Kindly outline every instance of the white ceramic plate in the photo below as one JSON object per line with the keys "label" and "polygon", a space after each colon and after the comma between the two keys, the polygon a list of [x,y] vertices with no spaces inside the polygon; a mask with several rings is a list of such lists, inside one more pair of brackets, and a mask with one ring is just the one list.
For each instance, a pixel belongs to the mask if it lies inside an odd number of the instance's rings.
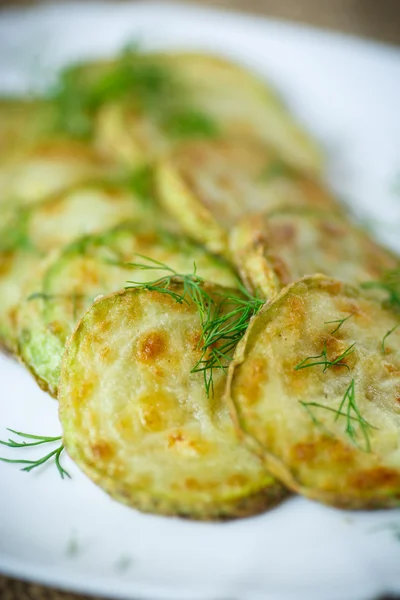
{"label": "white ceramic plate", "polygon": [[[373,600],[380,592],[400,592],[400,541],[395,534],[400,532],[400,511],[346,514],[296,497],[261,517],[225,524],[202,524],[142,515],[112,501],[65,459],[73,480],[61,481],[53,467],[29,474],[20,472],[14,465],[0,464],[0,571],[19,577],[32,579],[60,587],[117,598],[156,600]],[[73,59],[112,53],[131,40],[139,40],[144,47],[205,49],[235,58],[269,78],[283,94],[296,113],[324,144],[330,156],[330,178],[339,193],[366,219],[371,220],[382,238],[400,247],[396,234],[400,229],[400,53],[398,49],[263,19],[176,5],[144,3],[88,4],[49,5],[21,10],[3,11],[0,15],[0,90],[22,91],[49,78],[57,66]],[[57,404],[38,389],[28,374],[11,360],[0,356],[0,438],[6,437],[5,427],[48,435],[58,435]],[[1,454],[16,457],[15,451],[4,448]],[[36,454],[26,452],[25,459]]]}

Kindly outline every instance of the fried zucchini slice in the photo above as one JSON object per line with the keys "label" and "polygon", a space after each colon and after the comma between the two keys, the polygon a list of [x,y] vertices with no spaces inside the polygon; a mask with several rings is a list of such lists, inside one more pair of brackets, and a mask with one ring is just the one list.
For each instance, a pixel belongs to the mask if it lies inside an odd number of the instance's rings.
{"label": "fried zucchini slice", "polygon": [[[205,520],[241,517],[258,513],[277,503],[286,491],[265,471],[258,457],[252,455],[236,438],[232,422],[222,397],[226,376],[220,369],[215,374],[213,399],[206,396],[202,373],[190,373],[200,356],[199,341],[202,335],[198,309],[192,301],[178,303],[171,295],[158,291],[131,289],[104,298],[94,303],[82,319],[68,343],[62,367],[59,393],[60,413],[65,447],[70,456],[91,479],[117,500],[142,511]],[[206,283],[205,289],[210,295],[226,293],[226,289]],[[169,290],[180,295],[184,293],[181,282],[170,285]]]}
{"label": "fried zucchini slice", "polygon": [[92,136],[93,130],[100,146],[104,151],[111,151],[130,164],[156,156],[185,138],[199,139],[223,135],[261,140],[269,144],[290,163],[308,172],[320,172],[322,159],[315,142],[295,121],[273,90],[265,83],[241,67],[226,60],[207,55],[183,53],[147,54],[128,51],[115,60],[77,66],[69,69],[61,77],[59,91],[55,99],[59,105],[69,132]]}
{"label": "fried zucchini slice", "polygon": [[[30,280],[26,297],[20,304],[17,316],[18,342],[18,354],[43,389],[56,397],[62,356],[66,340],[81,316],[97,296],[119,290],[125,286],[127,281],[147,282],[164,276],[170,272],[148,261],[147,257],[184,274],[192,272],[195,263],[197,275],[207,280],[234,287],[239,280],[228,264],[210,254],[200,247],[163,229],[143,224],[125,224],[106,232],[80,239],[61,251],[35,278]],[[152,267],[151,271],[135,266],[131,263],[141,263]]]}
{"label": "fried zucchini slice", "polygon": [[227,397],[238,429],[250,448],[257,451],[273,474],[291,489],[313,499],[342,508],[361,509],[393,507],[400,505],[400,316],[357,289],[336,280],[317,275],[295,282],[287,287],[254,318],[238,347],[230,371]]}
{"label": "fried zucchini slice", "polygon": [[54,107],[50,102],[40,99],[24,99],[8,97],[0,97],[0,162],[19,149],[33,142],[46,133],[48,124],[54,117]]}
{"label": "fried zucchini slice", "polygon": [[340,215],[330,212],[304,208],[294,209],[286,208],[266,213],[252,215],[242,220],[232,231],[230,237],[230,247],[233,260],[248,288],[265,298],[269,298],[276,294],[282,287],[306,275],[321,273],[354,285],[371,280],[377,280],[386,272],[400,267],[399,258],[373,241],[367,233],[358,228]]}
{"label": "fried zucchini slice", "polygon": [[97,232],[126,220],[153,218],[153,210],[126,188],[100,182],[74,187],[63,193],[41,203],[27,207],[4,219],[1,224],[0,241],[0,339],[4,347],[10,350],[15,350],[15,328],[16,308],[25,287],[39,266],[42,258],[76,238],[86,234]]}
{"label": "fried zucchini slice", "polygon": [[96,153],[86,144],[73,140],[48,138],[34,144],[24,146],[9,156],[6,160],[0,162],[0,209],[2,213],[10,208],[28,205],[43,200],[47,197],[85,181],[118,174],[119,169],[108,160]]}
{"label": "fried zucchini slice", "polygon": [[284,206],[303,206],[329,209],[339,211],[340,209],[328,192],[317,182],[283,163],[276,155],[260,143],[240,140],[205,140],[181,145],[170,157],[160,162],[156,172],[157,192],[161,202],[168,211],[175,216],[187,233],[203,243],[211,250],[220,253],[228,254],[228,232],[244,217],[252,213]]}

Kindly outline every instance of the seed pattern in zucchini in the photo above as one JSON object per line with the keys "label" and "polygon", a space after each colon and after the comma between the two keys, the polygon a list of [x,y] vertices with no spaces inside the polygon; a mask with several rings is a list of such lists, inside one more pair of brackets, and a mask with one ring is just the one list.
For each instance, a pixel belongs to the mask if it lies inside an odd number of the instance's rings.
{"label": "seed pattern in zucchini", "polygon": [[272,152],[259,142],[240,139],[226,139],[224,140],[206,140],[184,144],[164,160],[160,161],[156,174],[158,195],[165,208],[180,222],[185,231],[213,251],[228,254],[228,233],[242,218],[252,213],[284,206],[304,206],[335,210],[340,210],[326,190],[316,181],[288,166]]}
{"label": "seed pattern in zucchini", "polygon": [[16,307],[29,280],[40,267],[40,261],[50,253],[84,234],[94,233],[129,219],[154,218],[154,213],[150,204],[146,204],[125,188],[102,183],[98,184],[93,183],[72,188],[66,192],[43,202],[18,211],[3,222],[0,241],[0,340],[7,349],[15,350]]}
{"label": "seed pattern in zucchini", "polygon": [[[61,374],[59,395],[60,413],[66,450],[83,471],[114,498],[142,511],[204,520],[233,518],[257,513],[277,503],[285,494],[284,489],[264,470],[260,461],[243,447],[235,436],[232,422],[221,397],[226,378],[222,371],[216,372],[213,402],[207,397],[201,373],[190,373],[200,356],[199,342],[202,334],[197,306],[191,301],[179,303],[167,293],[135,289],[108,296],[96,302],[84,316],[68,343]],[[222,294],[225,289],[205,283],[209,294]],[[183,285],[177,282],[172,290],[182,295]]]}
{"label": "seed pattern in zucchini", "polygon": [[308,497],[342,508],[380,508],[400,506],[400,343],[399,316],[359,290],[321,275],[303,279],[288,286],[254,318],[237,350],[229,376],[228,397],[237,426],[246,440],[249,447],[258,452],[271,472],[292,489]]}
{"label": "seed pattern in zucchini", "polygon": [[[230,237],[231,255],[242,277],[250,289],[259,293],[262,297],[269,298],[279,291],[282,287],[304,276],[321,273],[354,285],[369,281],[378,280],[385,273],[399,267],[399,259],[372,240],[369,236],[343,217],[332,212],[303,208],[293,209],[287,208],[244,218],[232,231]],[[384,293],[375,288],[376,295],[384,298]]]}
{"label": "seed pattern in zucchini", "polygon": [[182,273],[191,272],[195,263],[197,274],[205,279],[229,286],[237,285],[237,277],[230,267],[222,260],[213,256],[198,246],[165,230],[142,224],[126,224],[97,235],[86,237],[73,243],[59,254],[38,276],[29,282],[29,290],[17,313],[19,355],[33,374],[42,388],[56,396],[61,362],[66,340],[84,312],[98,295],[116,291],[124,287],[128,280],[143,282],[165,276],[163,268],[147,270],[133,267],[127,263],[145,262],[144,256],[157,260]]}

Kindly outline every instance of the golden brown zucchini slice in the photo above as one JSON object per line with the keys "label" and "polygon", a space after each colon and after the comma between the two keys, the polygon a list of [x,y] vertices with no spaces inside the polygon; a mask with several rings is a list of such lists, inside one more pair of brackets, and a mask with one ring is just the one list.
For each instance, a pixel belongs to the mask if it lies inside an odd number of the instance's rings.
{"label": "golden brown zucchini slice", "polygon": [[236,136],[244,138],[248,136],[262,141],[274,148],[287,162],[303,170],[316,173],[320,171],[322,160],[321,153],[314,140],[297,124],[273,89],[248,71],[234,63],[217,57],[197,54],[175,54],[165,58],[170,67],[184,83],[200,109],[220,123],[224,134]]}
{"label": "golden brown zucchini slice", "polygon": [[[239,280],[228,264],[210,254],[202,248],[165,230],[142,224],[125,224],[109,231],[78,240],[66,248],[29,282],[29,287],[17,313],[18,343],[18,353],[41,387],[56,397],[61,361],[66,340],[83,313],[98,295],[112,292],[123,288],[128,280],[144,282],[165,276],[169,271],[148,261],[146,257],[164,264],[180,273],[191,273],[195,263],[197,274],[206,280],[233,287]],[[151,271],[136,267],[131,263],[141,263],[152,267]]]}
{"label": "golden brown zucchini slice", "polygon": [[15,350],[15,326],[16,308],[24,288],[39,266],[41,259],[54,250],[85,234],[97,232],[129,219],[154,218],[151,207],[138,198],[128,189],[101,182],[74,187],[63,193],[41,203],[23,209],[3,220],[0,235],[0,340],[5,347],[11,350]]}
{"label": "golden brown zucchini slice", "polygon": [[[89,477],[117,500],[143,511],[199,519],[224,519],[251,515],[267,509],[278,502],[285,492],[263,468],[260,460],[237,441],[229,414],[221,398],[226,378],[221,369],[214,374],[214,398],[207,398],[202,373],[190,373],[202,353],[198,346],[202,335],[198,309],[192,301],[178,303],[172,296],[160,291],[132,289],[103,298],[92,305],[69,340],[62,367],[59,394],[60,412],[65,447],[72,458]],[[225,289],[205,283],[205,291],[211,295],[225,293]],[[182,283],[172,283],[169,288],[171,292],[183,295]]]}
{"label": "golden brown zucchini slice", "polygon": [[253,291],[257,291],[262,297],[268,298],[276,293],[284,286],[306,275],[321,273],[354,285],[370,280],[377,280],[386,272],[400,267],[399,258],[377,244],[364,232],[340,215],[330,212],[304,208],[294,209],[287,208],[261,214],[255,214],[243,219],[232,231],[230,237],[231,254],[234,262],[247,286]]}
{"label": "golden brown zucchini slice", "polygon": [[0,162],[17,151],[38,139],[46,133],[50,122],[54,117],[55,110],[53,105],[49,102],[39,99],[25,99],[9,97],[0,97]]}
{"label": "golden brown zucchini slice", "polygon": [[321,155],[314,141],[294,120],[275,93],[263,82],[241,67],[226,60],[207,55],[182,53],[146,54],[133,52],[121,55],[117,60],[83,65],[70,69],[62,75],[59,92],[55,99],[64,115],[69,133],[92,134],[94,127],[99,144],[105,151],[117,152],[123,160],[131,163],[157,156],[186,137],[194,139],[224,135],[258,139],[269,144],[291,164],[313,173],[321,171]]}
{"label": "golden brown zucchini slice", "polygon": [[336,210],[340,209],[328,192],[317,182],[286,165],[264,146],[256,141],[232,140],[210,140],[183,144],[168,158],[160,162],[156,175],[158,192],[161,201],[167,210],[174,215],[189,234],[209,247],[213,251],[226,253],[228,245],[228,231],[247,215],[264,210],[269,210],[284,206],[305,206]]}
{"label": "golden brown zucchini slice", "polygon": [[229,375],[228,396],[237,425],[249,447],[258,452],[271,472],[290,488],[313,499],[344,508],[371,508],[400,506],[400,319],[398,313],[382,308],[381,304],[355,288],[323,276],[313,276],[289,285],[253,319],[237,350]]}
{"label": "golden brown zucchini slice", "polygon": [[117,174],[118,170],[112,163],[94,152],[89,146],[78,141],[63,139],[44,139],[37,143],[24,146],[0,162],[0,212],[19,206],[31,204],[43,200],[47,197],[84,181],[110,176]]}

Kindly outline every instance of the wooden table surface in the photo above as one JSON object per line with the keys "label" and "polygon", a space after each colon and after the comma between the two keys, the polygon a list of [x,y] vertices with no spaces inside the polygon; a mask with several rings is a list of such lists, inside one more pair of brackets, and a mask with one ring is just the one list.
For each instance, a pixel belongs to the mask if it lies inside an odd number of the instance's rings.
{"label": "wooden table surface", "polygon": [[[331,29],[388,42],[400,45],[400,0],[196,0],[189,0],[190,3],[222,7],[234,10],[259,14],[310,24],[317,27]],[[35,0],[0,0],[0,7],[32,4]],[[180,0],[184,2],[188,0]]]}
{"label": "wooden table surface", "polygon": [[[339,31],[400,45],[400,0],[216,0],[200,0],[197,4],[221,7],[304,23],[327,29]],[[91,600],[86,596],[79,596],[45,587],[32,583],[28,583],[5,577],[0,576],[0,600]],[[9,6],[32,4],[31,0],[18,0],[8,1],[0,0],[0,9]],[[387,597],[378,600],[400,600]]]}

